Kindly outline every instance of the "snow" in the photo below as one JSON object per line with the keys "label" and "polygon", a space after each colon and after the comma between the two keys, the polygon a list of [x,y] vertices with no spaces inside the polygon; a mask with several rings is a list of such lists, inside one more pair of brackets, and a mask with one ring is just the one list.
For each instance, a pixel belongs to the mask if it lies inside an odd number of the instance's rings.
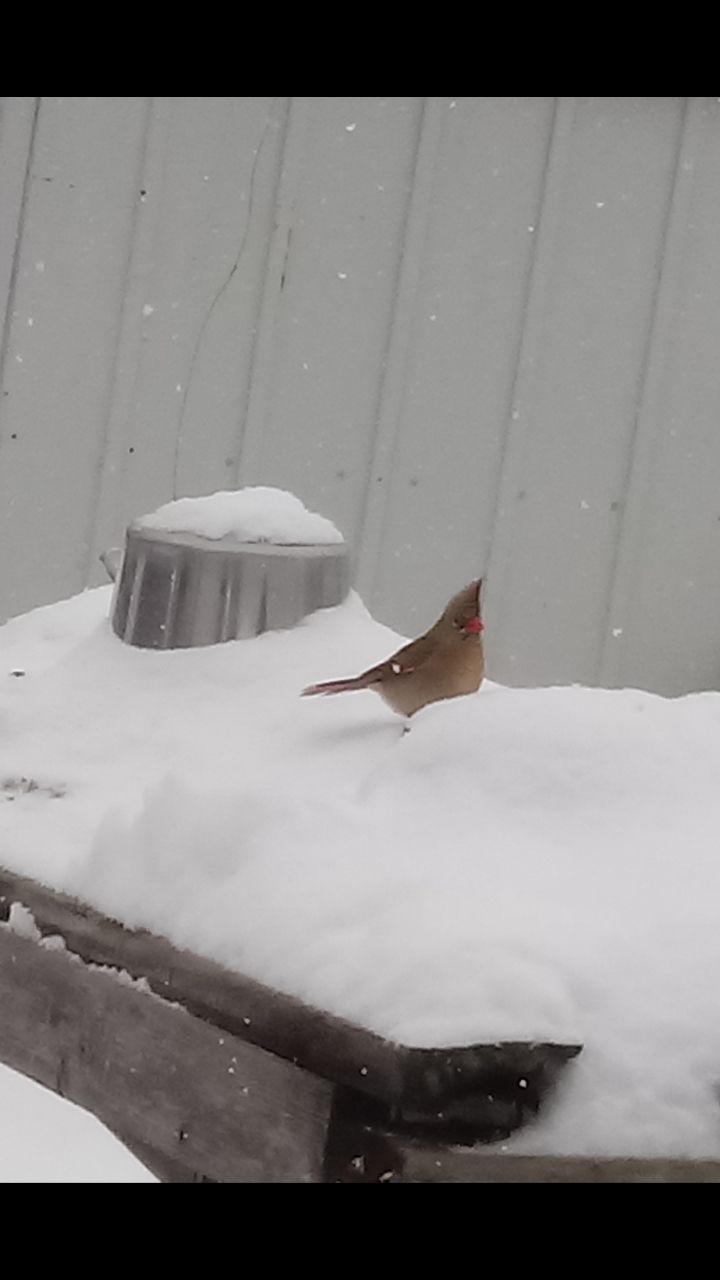
{"label": "snow", "polygon": [[329,544],[343,542],[342,534],[328,518],[308,510],[296,496],[286,491],[266,486],[254,486],[235,491],[228,491],[195,498],[184,497],[163,505],[137,522],[139,527],[175,532],[190,533],[213,540],[231,536],[240,541],[292,545]]}
{"label": "snow", "polygon": [[29,938],[39,942],[42,938],[31,911],[18,902],[11,903],[9,918],[6,926],[19,936]]}
{"label": "snow", "polygon": [[0,1104],[3,1116],[3,1130],[0,1145],[0,1183],[123,1183],[134,1182],[155,1183],[159,1180],[107,1129],[90,1113],[60,1097],[27,1077],[0,1064]]}
{"label": "snow", "polygon": [[356,595],[289,630],[205,648],[159,652],[136,649],[115,638],[108,621],[111,587],[104,587],[17,618],[0,629],[0,856],[6,867],[82,897],[99,909],[412,1046],[456,1045],[504,1039],[578,1041],[584,1046],[537,1119],[501,1146],[511,1152],[720,1158],[720,861],[717,850],[720,821],[720,694],[708,692],[671,700],[640,691],[573,688],[511,689],[487,681],[476,695],[429,706],[412,718],[410,733],[377,695],[366,691],[317,700],[298,697],[308,683],[354,674],[390,655],[405,639],[372,619]]}

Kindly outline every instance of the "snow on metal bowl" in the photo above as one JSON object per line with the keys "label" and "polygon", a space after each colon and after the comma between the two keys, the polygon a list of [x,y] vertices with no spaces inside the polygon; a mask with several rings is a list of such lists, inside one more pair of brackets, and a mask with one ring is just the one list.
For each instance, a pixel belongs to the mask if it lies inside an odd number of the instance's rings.
{"label": "snow on metal bowl", "polygon": [[332,522],[306,510],[297,498],[280,490],[255,488],[170,503],[128,527],[121,571],[117,579],[111,613],[113,629],[122,640],[139,647],[163,649],[206,645],[292,627],[314,610],[341,603],[351,585],[348,549]]}

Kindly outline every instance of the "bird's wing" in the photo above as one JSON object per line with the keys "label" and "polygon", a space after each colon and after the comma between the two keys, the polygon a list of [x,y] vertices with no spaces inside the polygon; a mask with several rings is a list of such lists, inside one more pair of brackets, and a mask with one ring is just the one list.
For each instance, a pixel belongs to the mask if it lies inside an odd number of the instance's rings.
{"label": "bird's wing", "polygon": [[400,648],[392,657],[363,673],[361,679],[367,679],[373,677],[380,679],[400,674],[408,674],[424,664],[435,650],[435,643],[427,636],[423,636]]}

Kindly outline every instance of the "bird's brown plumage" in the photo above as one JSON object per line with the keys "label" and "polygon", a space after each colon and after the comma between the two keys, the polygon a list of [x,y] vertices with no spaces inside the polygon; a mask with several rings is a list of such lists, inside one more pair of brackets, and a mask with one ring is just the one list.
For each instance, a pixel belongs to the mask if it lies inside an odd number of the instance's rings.
{"label": "bird's brown plumage", "polygon": [[481,635],[480,606],[481,580],[476,580],[452,598],[440,618],[428,632],[401,648],[390,658],[353,679],[331,681],[310,686],[302,691],[302,696],[337,693],[368,688],[377,691],[394,710],[409,717],[429,703],[475,692],[484,679],[484,659]]}

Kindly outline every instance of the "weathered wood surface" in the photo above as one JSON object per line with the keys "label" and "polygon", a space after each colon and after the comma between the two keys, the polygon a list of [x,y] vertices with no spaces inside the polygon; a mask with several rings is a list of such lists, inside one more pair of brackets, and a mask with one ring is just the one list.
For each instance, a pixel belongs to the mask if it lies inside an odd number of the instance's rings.
{"label": "weathered wood surface", "polygon": [[720,1162],[688,1159],[592,1158],[539,1155],[519,1155],[489,1154],[480,1148],[473,1150],[452,1150],[418,1143],[401,1149],[394,1145],[388,1151],[384,1161],[376,1159],[370,1166],[373,1172],[371,1177],[364,1177],[365,1157],[354,1156],[355,1163],[343,1176],[329,1177],[328,1181],[427,1184],[453,1183],[460,1184],[545,1183],[720,1183]]}
{"label": "weathered wood surface", "polygon": [[423,1135],[401,1132],[387,1126],[379,1116],[373,1117],[367,1104],[358,1106],[347,1090],[338,1089],[334,1097],[326,1154],[324,1175],[326,1182],[347,1183],[415,1184],[462,1183],[646,1183],[701,1182],[720,1183],[720,1162],[711,1160],[571,1157],[558,1155],[515,1155],[489,1149],[481,1144],[461,1146],[435,1140],[427,1132]]}
{"label": "weathered wood surface", "polygon": [[720,1183],[720,1162],[706,1160],[592,1158],[552,1156],[491,1155],[480,1151],[462,1151],[440,1152],[419,1148],[408,1154],[400,1181],[414,1183],[712,1183]]}
{"label": "weathered wood surface", "polygon": [[31,909],[42,934],[61,934],[69,949],[88,962],[113,966],[145,980],[154,992],[228,1032],[302,1066],[332,1082],[358,1090],[383,1103],[393,1113],[412,1121],[438,1124],[454,1137],[481,1136],[486,1138],[511,1132],[535,1111],[567,1060],[579,1052],[579,1046],[510,1044],[466,1046],[455,1049],[420,1049],[399,1045],[194,954],[177,949],[165,939],[141,930],[130,930],[66,896],[8,872],[0,871],[0,916],[16,900]]}
{"label": "weathered wood surface", "polygon": [[219,1028],[323,1074],[332,1076],[390,1099],[399,1096],[401,1085],[400,1061],[392,1045],[372,1033],[317,1010],[195,954],[175,948],[168,940],[143,930],[130,930],[60,892],[52,891],[28,879],[0,870],[0,917],[15,900],[30,908],[42,935],[60,934],[69,949],[88,962],[123,969],[135,978],[144,978],[156,995],[181,1004],[188,1012],[206,1019]]}
{"label": "weathered wood surface", "polygon": [[50,949],[0,928],[0,1060],[97,1115],[164,1180],[282,1183],[320,1182],[332,1088],[328,1082],[117,979],[117,975],[89,968],[61,950]]}

